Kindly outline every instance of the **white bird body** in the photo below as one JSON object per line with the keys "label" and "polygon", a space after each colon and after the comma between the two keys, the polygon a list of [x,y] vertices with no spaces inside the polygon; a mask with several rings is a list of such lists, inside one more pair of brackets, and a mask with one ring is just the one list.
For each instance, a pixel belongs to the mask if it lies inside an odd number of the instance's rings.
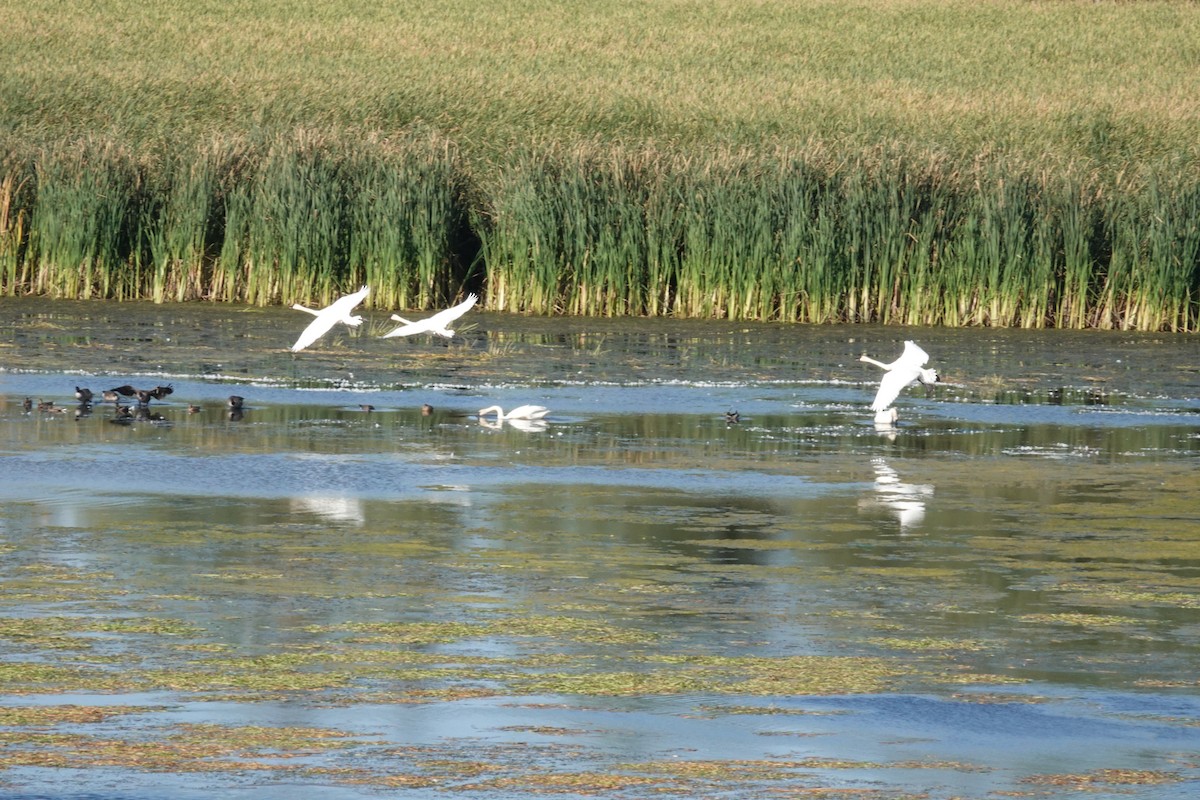
{"label": "white bird body", "polygon": [[871,409],[876,412],[876,421],[894,423],[896,419],[895,409],[888,409],[904,388],[917,381],[930,386],[939,380],[936,370],[923,367],[929,360],[929,355],[912,341],[906,341],[904,350],[901,356],[893,362],[885,364],[869,357],[865,354],[860,357],[861,361],[873,364],[887,371],[882,379]]}
{"label": "white bird body", "polygon": [[898,411],[895,407],[890,407],[876,412],[874,420],[876,426],[882,429],[892,428],[898,420]]}
{"label": "white bird body", "polygon": [[315,319],[307,326],[291,349],[292,352],[299,352],[312,344],[340,321],[350,327],[358,327],[363,323],[363,317],[349,313],[366,298],[370,291],[368,286],[363,286],[359,291],[342,297],[323,309],[313,310],[297,304],[292,306],[293,309],[301,310],[314,315]]}
{"label": "white bird body", "polygon": [[447,325],[462,316],[476,304],[478,300],[477,294],[470,294],[467,299],[457,305],[439,312],[426,319],[414,322],[394,314],[390,318],[404,324],[385,334],[379,338],[388,338],[413,335],[420,333],[430,332],[446,338],[454,337],[454,331],[448,328]]}
{"label": "white bird body", "polygon": [[530,404],[525,404],[512,409],[506,414],[498,404],[479,410],[478,415],[481,419],[494,412],[499,420],[540,420],[549,414],[549,409],[543,406]]}

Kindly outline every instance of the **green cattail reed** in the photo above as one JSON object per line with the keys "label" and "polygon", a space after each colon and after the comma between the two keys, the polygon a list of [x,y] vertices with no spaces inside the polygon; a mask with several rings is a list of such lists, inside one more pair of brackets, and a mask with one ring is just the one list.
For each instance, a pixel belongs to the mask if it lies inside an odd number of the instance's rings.
{"label": "green cattail reed", "polygon": [[455,148],[443,138],[432,135],[417,135],[401,140],[368,141],[355,147],[347,165],[347,223],[349,228],[348,257],[353,284],[366,283],[372,287],[372,301],[379,307],[424,308],[455,298],[459,284],[451,270],[454,258],[450,245],[462,223],[462,168]]}
{"label": "green cattail reed", "polygon": [[902,302],[911,294],[905,287],[911,278],[909,260],[913,251],[913,229],[922,215],[923,188],[915,168],[901,159],[883,158],[879,165],[861,165],[845,183],[846,226],[859,232],[854,236],[859,246],[850,254],[854,258],[852,298],[857,298],[857,308],[852,309],[852,319],[890,324],[907,314]]}
{"label": "green cattail reed", "polygon": [[335,297],[348,273],[346,261],[348,228],[345,219],[345,194],[342,182],[343,154],[339,147],[317,135],[302,131],[294,137],[280,137],[272,142],[255,178],[243,257],[245,268],[245,301],[254,304],[305,302],[325,305]]}
{"label": "green cattail reed", "polygon": [[982,227],[984,262],[981,269],[985,277],[982,302],[985,316],[980,323],[998,327],[1008,327],[1015,323],[1023,278],[1028,268],[1029,242],[1029,215],[1028,200],[1023,181],[1001,178],[988,189],[982,199]]}
{"label": "green cattail reed", "polygon": [[1149,187],[1147,202],[1154,211],[1149,216],[1145,261],[1147,268],[1141,271],[1135,300],[1142,329],[1184,331],[1197,329],[1197,312],[1200,308],[1200,185],[1181,186],[1156,182]]}
{"label": "green cattail reed", "polygon": [[597,220],[601,232],[597,257],[588,260],[593,269],[584,273],[588,285],[580,285],[577,290],[581,296],[589,298],[585,304],[593,313],[615,316],[644,313],[651,287],[646,272],[649,244],[646,215],[649,190],[640,155],[636,153],[630,158],[606,155],[607,169],[597,171],[605,180],[596,188],[613,196],[613,202],[606,204],[601,196],[590,200],[604,212]]}
{"label": "green cattail reed", "polygon": [[212,280],[210,270],[216,246],[216,233],[223,225],[224,210],[222,206],[223,185],[233,156],[225,147],[214,145],[188,153],[161,169],[166,179],[158,189],[158,203],[143,225],[152,270],[147,295],[156,302],[192,300],[207,296]]}
{"label": "green cattail reed", "polygon": [[557,174],[560,168],[553,159],[527,153],[516,156],[511,164],[484,187],[485,208],[475,210],[473,221],[480,239],[482,254],[488,270],[486,305],[491,309],[523,312],[548,313],[554,310],[558,295],[558,280],[561,268],[562,230],[556,199],[561,192]]}
{"label": "green cattail reed", "polygon": [[779,251],[777,256],[783,284],[779,299],[779,317],[782,321],[827,323],[842,319],[847,288],[844,254],[839,245],[840,204],[829,186],[832,177],[799,161],[784,166],[776,192],[780,209],[777,238]]}
{"label": "green cattail reed", "polygon": [[1088,166],[1068,165],[1051,170],[997,157],[969,163],[881,147],[863,151],[650,147],[601,143],[529,145],[490,167],[466,159],[446,137],[421,130],[392,137],[337,131],[268,134],[248,143],[238,136],[153,150],[136,158],[124,147],[96,139],[38,148],[8,144],[0,162],[0,291],[58,296],[319,304],[367,282],[375,307],[425,308],[456,300],[475,264],[482,264],[486,306],[494,310],[591,315],[660,315],[801,322],[871,321],[890,324],[1097,327],[1185,331],[1200,328],[1200,180],[1188,168],[1145,170],[1128,179],[1103,178]]}
{"label": "green cattail reed", "polygon": [[[722,171],[716,168],[709,170],[698,170],[690,175],[682,215],[684,226],[678,288],[679,298],[676,313],[681,316],[698,317],[724,317],[729,313],[724,299],[732,278],[731,261],[739,256],[736,252],[718,250],[715,243],[731,225],[736,225],[740,214],[731,209],[744,198],[734,198]],[[743,213],[748,210],[743,207],[738,210]]]}
{"label": "green cattail reed", "polygon": [[907,325],[933,325],[940,322],[938,294],[935,275],[938,258],[938,225],[935,213],[927,211],[914,220],[908,232],[905,277],[898,285],[895,300],[896,309],[894,319],[897,323]]}
{"label": "green cattail reed", "polygon": [[642,174],[646,183],[645,230],[646,241],[645,288],[641,313],[651,316],[667,316],[674,313],[678,297],[678,286],[682,248],[682,204],[683,192],[680,174],[686,170],[681,159],[670,162],[666,158],[647,155],[643,165]]}
{"label": "green cattail reed", "polygon": [[253,212],[253,184],[251,180],[233,182],[223,194],[223,224],[220,250],[212,271],[209,296],[214,299],[232,302],[244,300],[243,287],[245,283],[245,273],[252,267],[247,262],[247,233]]}
{"label": "green cattail reed", "polygon": [[1016,325],[1025,328],[1043,328],[1050,324],[1052,311],[1060,271],[1058,264],[1061,248],[1057,220],[1051,212],[1052,189],[1043,184],[1028,187],[1035,194],[1030,199],[1028,210],[1029,217],[1027,247],[1027,254],[1020,279],[1013,282],[1018,288]]}
{"label": "green cattail reed", "polygon": [[137,165],[125,150],[113,144],[86,141],[44,151],[36,162],[37,197],[30,223],[30,257],[34,265],[30,291],[57,297],[83,299],[95,297],[122,299],[136,297],[136,276],[131,273],[131,250],[141,196],[141,177]]}
{"label": "green cattail reed", "polygon": [[0,291],[13,297],[27,288],[28,278],[26,271],[29,260],[22,256],[27,242],[27,233],[30,207],[32,203],[32,171],[21,165],[9,163],[5,167],[4,172],[0,176]]}
{"label": "green cattail reed", "polygon": [[1049,212],[1058,226],[1061,246],[1060,277],[1057,282],[1058,293],[1052,319],[1057,327],[1082,328],[1088,324],[1088,314],[1091,304],[1092,278],[1096,271],[1097,260],[1094,251],[1098,237],[1097,202],[1095,195],[1077,179],[1070,177],[1058,197],[1059,201]]}
{"label": "green cattail reed", "polygon": [[[772,184],[779,174],[778,165],[769,160],[756,160],[743,153],[714,153],[707,163],[694,163],[683,177],[680,250],[675,313],[682,316],[768,319],[775,315],[779,297],[779,249],[776,229],[779,223],[778,194],[772,193]],[[793,256],[783,257],[790,268]]]}
{"label": "green cattail reed", "polygon": [[557,150],[524,156],[501,182],[502,193],[493,204],[481,235],[488,269],[488,305],[493,308],[540,313],[562,312],[606,316],[644,313],[649,293],[658,298],[662,288],[647,277],[649,238],[647,218],[650,191],[639,154],[629,156],[584,145],[572,151]]}

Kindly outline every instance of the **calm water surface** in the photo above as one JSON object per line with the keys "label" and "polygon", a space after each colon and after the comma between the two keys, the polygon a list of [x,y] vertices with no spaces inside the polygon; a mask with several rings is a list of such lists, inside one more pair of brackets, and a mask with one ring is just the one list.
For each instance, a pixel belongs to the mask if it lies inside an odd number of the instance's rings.
{"label": "calm water surface", "polygon": [[[471,313],[454,340],[379,340],[387,313],[371,311],[361,332],[338,331],[297,356],[286,351],[306,320],[289,310],[0,300],[0,329],[0,795],[16,797],[481,797],[821,796],[920,797],[1194,797],[1200,786],[1200,347],[1195,336],[557,319]],[[898,429],[877,431],[867,410],[878,375],[858,354],[891,360],[909,337],[922,343],[945,382],[902,395]],[[174,387],[145,420],[119,421],[110,405],[79,409],[73,388],[125,385]],[[550,406],[545,426],[482,426],[475,412],[489,404]],[[62,413],[22,409],[25,397],[66,408]],[[225,399],[245,396],[245,411],[231,420]]]}

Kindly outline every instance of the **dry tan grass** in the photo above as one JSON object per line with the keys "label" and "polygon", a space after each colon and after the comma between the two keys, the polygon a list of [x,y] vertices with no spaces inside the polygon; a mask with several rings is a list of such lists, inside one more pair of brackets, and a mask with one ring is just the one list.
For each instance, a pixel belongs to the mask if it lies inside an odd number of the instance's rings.
{"label": "dry tan grass", "polygon": [[6,127],[58,136],[101,128],[152,138],[296,123],[396,128],[419,118],[443,127],[474,151],[533,136],[693,141],[829,140],[860,145],[882,141],[969,152],[992,145],[1034,156],[1143,159],[1181,150],[1194,154],[1200,137],[1200,76],[1194,67],[1200,32],[1200,5],[1169,0],[1133,3],[924,0],[865,2],[743,0],[557,3],[516,0],[485,4],[420,1],[394,6],[331,3],[303,8],[276,0],[206,5],[169,0],[151,9],[128,1],[66,8],[49,0],[1,1],[0,10],[10,26],[7,46],[0,54],[0,87],[11,101],[0,117]]}

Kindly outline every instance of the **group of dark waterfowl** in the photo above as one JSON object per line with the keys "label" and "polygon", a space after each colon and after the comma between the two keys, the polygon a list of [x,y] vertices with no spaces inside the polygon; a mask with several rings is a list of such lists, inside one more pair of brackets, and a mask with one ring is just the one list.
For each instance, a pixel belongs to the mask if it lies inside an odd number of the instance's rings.
{"label": "group of dark waterfowl", "polygon": [[[126,424],[136,421],[161,421],[165,419],[163,415],[150,410],[151,401],[163,399],[174,392],[172,384],[160,385],[144,390],[126,384],[101,392],[102,403],[113,403],[114,417],[109,421],[119,424]],[[91,415],[95,393],[89,388],[76,386],[74,395],[79,404],[74,410],[76,419]],[[235,421],[242,418],[244,411],[244,397],[231,394],[226,403],[229,418]],[[37,411],[45,413],[68,413],[68,408],[56,405],[53,401],[39,400],[36,405]],[[26,397],[22,405],[25,412],[32,412],[35,406],[31,397]],[[187,413],[192,414],[202,411],[200,405],[188,404]]]}

